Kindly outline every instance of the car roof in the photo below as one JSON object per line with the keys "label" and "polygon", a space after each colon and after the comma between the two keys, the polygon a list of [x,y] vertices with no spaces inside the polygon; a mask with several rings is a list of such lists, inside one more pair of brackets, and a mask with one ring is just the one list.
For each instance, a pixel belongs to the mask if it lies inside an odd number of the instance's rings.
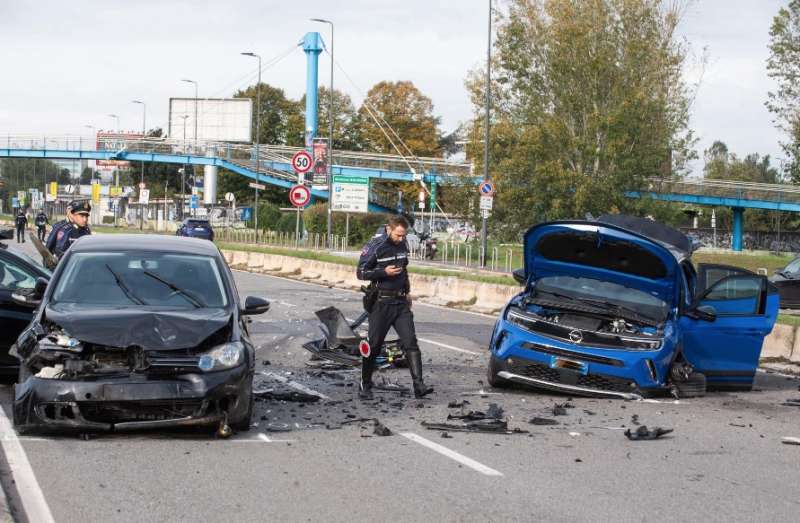
{"label": "car roof", "polygon": [[161,251],[185,253],[212,256],[220,256],[219,251],[215,245],[209,241],[183,237],[154,234],[103,234],[84,236],[78,239],[70,249],[70,252],[126,251]]}

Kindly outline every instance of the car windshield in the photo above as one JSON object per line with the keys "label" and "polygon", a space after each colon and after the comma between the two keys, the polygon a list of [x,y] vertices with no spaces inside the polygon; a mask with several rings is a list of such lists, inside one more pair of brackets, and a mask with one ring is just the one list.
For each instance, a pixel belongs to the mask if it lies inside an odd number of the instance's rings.
{"label": "car windshield", "polygon": [[795,273],[800,272],[800,258],[797,258],[793,260],[783,269],[783,272],[788,273]]}
{"label": "car windshield", "polygon": [[543,293],[560,295],[580,301],[585,300],[590,305],[605,302],[651,319],[660,322],[665,320],[669,310],[668,304],[662,300],[643,291],[604,281],[594,279],[568,276],[553,276],[539,279],[536,283],[536,294]]}
{"label": "car windshield", "polygon": [[222,276],[213,257],[172,253],[124,252],[84,252],[71,255],[59,278],[52,297],[51,303],[71,303],[120,307],[133,306],[151,306],[181,309],[188,308],[223,308],[229,305]]}

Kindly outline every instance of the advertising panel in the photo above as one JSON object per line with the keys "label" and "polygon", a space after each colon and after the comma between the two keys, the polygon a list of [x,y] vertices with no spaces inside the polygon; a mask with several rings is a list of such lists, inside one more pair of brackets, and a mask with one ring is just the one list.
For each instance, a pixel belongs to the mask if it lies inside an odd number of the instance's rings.
{"label": "advertising panel", "polygon": [[[250,98],[218,99],[170,98],[169,105],[169,115],[168,136],[173,139],[195,141],[195,128],[197,128],[197,141],[250,142],[252,138],[251,127],[253,112],[253,104]],[[195,113],[197,117],[197,121],[195,126]]]}

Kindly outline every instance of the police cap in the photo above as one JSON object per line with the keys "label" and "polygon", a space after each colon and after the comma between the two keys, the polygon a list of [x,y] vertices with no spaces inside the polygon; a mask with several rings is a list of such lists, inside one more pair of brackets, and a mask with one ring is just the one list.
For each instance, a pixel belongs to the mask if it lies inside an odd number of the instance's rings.
{"label": "police cap", "polygon": [[72,213],[83,214],[89,214],[91,211],[91,206],[89,200],[74,200],[69,203],[67,207],[68,211]]}

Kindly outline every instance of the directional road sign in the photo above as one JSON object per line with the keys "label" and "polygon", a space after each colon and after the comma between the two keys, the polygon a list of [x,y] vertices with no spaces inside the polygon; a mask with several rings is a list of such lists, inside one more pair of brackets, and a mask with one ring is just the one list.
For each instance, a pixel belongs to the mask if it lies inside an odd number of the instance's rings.
{"label": "directional road sign", "polygon": [[291,188],[289,195],[289,199],[292,204],[296,207],[304,207],[309,203],[311,196],[310,190],[306,186],[302,185],[296,185]]}
{"label": "directional road sign", "polygon": [[480,199],[480,209],[483,210],[491,210],[493,207],[493,197],[483,196]]}
{"label": "directional road sign", "polygon": [[251,182],[250,184],[249,182],[249,187],[258,190],[265,190],[266,188],[267,187],[263,184],[255,183],[256,182]]}
{"label": "directional road sign", "polygon": [[302,174],[308,172],[313,166],[313,161],[311,156],[307,151],[301,150],[294,154],[292,158],[292,166],[296,173]]}

